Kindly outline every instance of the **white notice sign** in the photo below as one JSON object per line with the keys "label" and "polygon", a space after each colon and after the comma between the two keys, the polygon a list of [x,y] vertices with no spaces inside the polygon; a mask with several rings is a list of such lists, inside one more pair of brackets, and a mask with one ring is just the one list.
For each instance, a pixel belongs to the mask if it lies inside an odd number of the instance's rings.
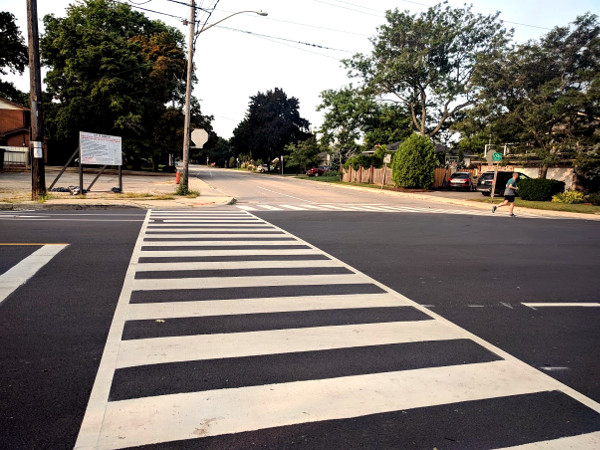
{"label": "white notice sign", "polygon": [[122,152],[121,148],[122,140],[121,136],[115,136],[91,133],[84,132],[80,132],[80,160],[82,164],[89,165],[122,165]]}

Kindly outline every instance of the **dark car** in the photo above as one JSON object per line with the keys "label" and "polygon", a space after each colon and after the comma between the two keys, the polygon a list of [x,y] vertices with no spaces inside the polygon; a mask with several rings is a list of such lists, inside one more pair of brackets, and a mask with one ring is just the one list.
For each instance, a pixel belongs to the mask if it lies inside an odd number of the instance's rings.
{"label": "dark car", "polygon": [[314,167],[308,170],[307,173],[308,176],[320,176],[325,174],[329,172],[329,168],[325,166],[317,166],[319,167]]}
{"label": "dark car", "polygon": [[475,182],[473,176],[470,172],[454,172],[448,180],[448,190],[459,189],[469,191],[475,190],[476,183]]}
{"label": "dark car", "polygon": [[[481,174],[482,175],[478,178],[476,190],[480,192],[485,196],[490,196],[491,194],[492,186],[494,178],[494,171],[489,171]],[[495,188],[495,196],[502,196],[506,187],[508,181],[514,172],[510,171],[498,171]],[[519,179],[528,179],[530,177],[520,172],[516,172],[519,174]]]}

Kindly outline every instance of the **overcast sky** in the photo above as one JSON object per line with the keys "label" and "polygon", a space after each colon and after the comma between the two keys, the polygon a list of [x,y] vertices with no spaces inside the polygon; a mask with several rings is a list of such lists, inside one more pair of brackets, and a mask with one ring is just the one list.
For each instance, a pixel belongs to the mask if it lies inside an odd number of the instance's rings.
{"label": "overcast sky", "polygon": [[[358,52],[367,53],[372,49],[368,38],[375,35],[377,26],[384,23],[384,10],[396,8],[417,13],[436,3],[425,0],[413,1],[371,0],[367,2],[356,0],[196,0],[196,5],[209,9],[217,7],[207,23],[212,24],[234,12],[245,10],[262,10],[269,13],[267,18],[252,14],[237,15],[208,30],[199,37],[195,59],[198,81],[193,94],[200,99],[203,113],[214,116],[213,128],[221,137],[230,138],[233,130],[244,117],[251,96],[278,87],[283,89],[289,97],[299,98],[301,115],[310,121],[313,129],[320,127],[323,115],[316,111],[320,92],[327,89],[338,89],[350,82],[339,60]],[[557,25],[563,26],[588,11],[600,16],[600,3],[596,0],[482,0],[473,2],[475,12],[489,14],[499,10],[507,28],[514,28],[517,43],[538,38]],[[174,17],[137,9],[153,19],[158,19],[180,30],[187,38],[187,28],[181,19],[189,17],[189,8],[184,5],[188,0],[138,0],[127,2],[131,5],[168,14]],[[13,12],[26,40],[26,0],[0,0],[0,10]],[[38,15],[40,19],[47,14],[64,17],[67,6],[75,0],[38,0]],[[9,78],[22,90],[28,90],[28,72],[22,76]],[[449,0],[451,6],[460,7],[465,1]],[[205,19],[207,14],[200,14],[198,19]]]}

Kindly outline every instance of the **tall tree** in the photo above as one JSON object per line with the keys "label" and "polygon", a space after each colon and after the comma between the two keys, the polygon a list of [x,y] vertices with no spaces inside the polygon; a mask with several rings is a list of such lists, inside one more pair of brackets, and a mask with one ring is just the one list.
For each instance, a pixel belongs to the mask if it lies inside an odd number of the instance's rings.
{"label": "tall tree", "polygon": [[294,97],[288,97],[282,89],[276,88],[265,93],[260,92],[251,98],[245,119],[235,128],[232,139],[232,144],[237,154],[251,153],[254,159],[262,159],[266,161],[270,171],[270,162],[276,157],[285,154],[285,148],[288,144],[306,139],[311,135],[309,131],[310,122],[300,116],[298,99]]}
{"label": "tall tree", "polygon": [[321,156],[322,151],[321,147],[318,143],[315,136],[313,136],[305,140],[293,143],[287,145],[286,150],[290,155],[288,160],[287,167],[302,169],[305,173],[308,168],[317,165],[321,160]]}
{"label": "tall tree", "polygon": [[502,54],[482,56],[480,65],[474,80],[482,86],[481,97],[484,102],[482,110],[474,111],[472,115],[486,117],[492,131],[505,137],[505,142],[517,142],[521,148],[535,152],[541,161],[539,177],[546,177],[549,166],[565,159],[579,158],[585,160],[585,156],[597,154],[599,149],[600,135],[598,131],[600,123],[600,26],[597,15],[587,14],[576,19],[570,27],[557,27],[538,41],[530,41]]}
{"label": "tall tree", "polygon": [[378,34],[372,41],[374,47],[370,56],[359,54],[344,62],[351,76],[361,78],[366,86],[376,94],[404,105],[410,113],[413,128],[420,134],[432,137],[449,126],[454,116],[460,111],[474,103],[475,99],[471,80],[478,58],[482,55],[496,52],[506,46],[511,34],[505,30],[498,18],[499,13],[486,16],[473,13],[470,7],[454,9],[443,3],[432,7],[419,15],[395,10],[385,12],[387,23],[378,28]]}
{"label": "tall tree", "polygon": [[322,145],[333,145],[339,158],[340,165],[349,157],[357,152],[359,148],[358,140],[362,137],[361,131],[367,115],[376,109],[375,100],[362,90],[356,89],[351,84],[338,90],[324,90],[320,95],[322,100],[317,109],[318,111],[325,110],[323,121],[320,131]]}
{"label": "tall tree", "polygon": [[[375,95],[368,90],[355,88],[351,84],[338,90],[327,90],[320,93],[322,101],[317,110],[325,110],[323,123],[320,129],[322,144],[333,145],[342,162],[359,150],[370,150],[376,145],[387,144],[400,141],[408,137],[412,133],[409,114],[404,106],[389,102],[378,101]],[[363,142],[361,146],[357,141],[361,138]]]}
{"label": "tall tree", "polygon": [[[9,71],[14,74],[22,74],[28,63],[28,51],[19,29],[16,24],[15,16],[11,12],[0,11],[0,47],[2,50],[0,53],[0,75],[7,75]],[[18,90],[13,83],[0,79],[0,96],[19,104],[27,105],[29,101],[29,95]]]}
{"label": "tall tree", "polygon": [[106,0],[84,0],[68,7],[66,17],[60,19],[48,14],[44,19],[46,32],[41,40],[42,61],[50,68],[46,80],[48,92],[54,100],[48,107],[48,126],[54,139],[76,141],[78,132],[83,130],[108,134],[117,134],[123,137],[124,152],[130,156],[148,156],[152,153],[154,130],[166,109],[166,102],[179,102],[184,88],[185,59],[183,35],[177,30],[157,21],[152,21],[140,13],[131,10],[128,5]]}

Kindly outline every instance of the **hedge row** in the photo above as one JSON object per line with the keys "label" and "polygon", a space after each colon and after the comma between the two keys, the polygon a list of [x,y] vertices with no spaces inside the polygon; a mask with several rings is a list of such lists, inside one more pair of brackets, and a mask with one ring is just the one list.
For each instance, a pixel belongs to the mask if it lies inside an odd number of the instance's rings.
{"label": "hedge row", "polygon": [[523,200],[536,201],[550,201],[554,195],[564,192],[565,187],[565,183],[561,181],[549,179],[537,178],[523,179],[518,181],[518,191],[519,195]]}

